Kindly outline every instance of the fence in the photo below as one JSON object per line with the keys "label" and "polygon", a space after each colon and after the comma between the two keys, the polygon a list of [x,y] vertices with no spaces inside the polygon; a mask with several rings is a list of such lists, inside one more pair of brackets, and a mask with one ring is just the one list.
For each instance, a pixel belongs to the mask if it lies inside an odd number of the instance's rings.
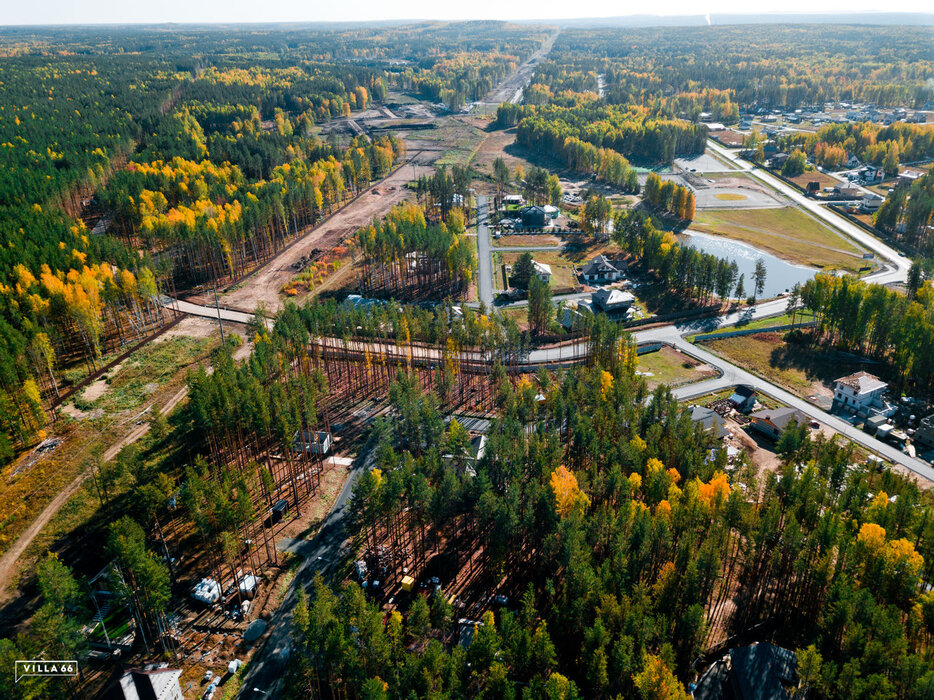
{"label": "fence", "polygon": [[739,329],[732,331],[715,332],[695,335],[693,340],[696,342],[715,340],[733,337],[749,335],[760,333],[777,332],[795,329],[810,328],[817,326],[814,320],[805,322],[766,327],[760,327],[744,329]]}

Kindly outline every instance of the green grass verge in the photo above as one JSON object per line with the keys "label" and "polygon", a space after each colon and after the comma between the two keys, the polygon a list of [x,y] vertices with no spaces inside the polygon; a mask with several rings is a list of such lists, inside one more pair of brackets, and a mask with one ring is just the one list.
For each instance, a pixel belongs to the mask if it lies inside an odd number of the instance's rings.
{"label": "green grass verge", "polygon": [[861,258],[864,250],[810,215],[795,207],[762,209],[707,210],[698,212],[692,225],[697,231],[723,236],[748,243],[794,263],[857,272],[869,264]]}

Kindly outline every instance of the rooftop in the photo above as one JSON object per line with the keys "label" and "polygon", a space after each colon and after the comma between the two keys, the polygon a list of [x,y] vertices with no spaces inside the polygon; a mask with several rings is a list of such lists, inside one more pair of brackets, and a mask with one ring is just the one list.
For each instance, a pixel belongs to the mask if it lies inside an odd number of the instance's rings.
{"label": "rooftop", "polygon": [[584,274],[594,274],[610,272],[618,272],[619,270],[615,265],[608,260],[605,256],[601,254],[595,257],[584,266],[583,271]]}
{"label": "rooftop", "polygon": [[691,410],[691,420],[702,425],[706,430],[711,431],[718,437],[723,438],[727,433],[724,420],[715,410],[701,406],[694,406]]}
{"label": "rooftop", "polygon": [[782,407],[774,409],[764,409],[751,414],[752,418],[771,423],[782,431],[793,419],[799,425],[807,424],[807,418],[800,410],[789,407]]}
{"label": "rooftop", "polygon": [[851,388],[861,394],[871,392],[879,389],[883,389],[888,385],[877,377],[864,371],[861,371],[835,380],[835,384],[842,384]]}
{"label": "rooftop", "polygon": [[633,293],[621,291],[617,289],[602,289],[592,294],[592,300],[605,308],[616,306],[631,305],[635,300]]}

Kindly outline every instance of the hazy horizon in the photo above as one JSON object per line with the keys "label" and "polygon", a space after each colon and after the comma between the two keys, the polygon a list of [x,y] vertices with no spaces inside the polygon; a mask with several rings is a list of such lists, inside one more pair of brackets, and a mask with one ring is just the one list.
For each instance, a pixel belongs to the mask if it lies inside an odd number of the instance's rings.
{"label": "hazy horizon", "polygon": [[651,24],[654,17],[663,25],[675,18],[696,18],[712,15],[727,15],[767,19],[798,15],[821,17],[825,22],[839,13],[841,24],[856,16],[930,15],[930,5],[920,0],[909,0],[896,10],[878,10],[878,4],[864,0],[831,0],[815,10],[812,3],[792,0],[777,10],[750,13],[749,4],[731,0],[715,0],[705,3],[671,0],[650,12],[635,12],[607,0],[589,0],[577,4],[578,12],[570,14],[566,3],[545,3],[521,0],[506,5],[483,0],[464,6],[439,7],[437,3],[419,0],[396,3],[356,0],[350,2],[306,5],[295,0],[286,0],[271,7],[257,8],[255,4],[238,0],[222,3],[218,0],[194,3],[171,0],[155,5],[136,6],[112,0],[98,0],[72,3],[65,0],[52,0],[39,4],[19,4],[8,8],[1,26],[60,26],[114,24],[201,24],[362,23],[485,20],[563,22],[573,23],[616,19],[645,20],[642,24]]}

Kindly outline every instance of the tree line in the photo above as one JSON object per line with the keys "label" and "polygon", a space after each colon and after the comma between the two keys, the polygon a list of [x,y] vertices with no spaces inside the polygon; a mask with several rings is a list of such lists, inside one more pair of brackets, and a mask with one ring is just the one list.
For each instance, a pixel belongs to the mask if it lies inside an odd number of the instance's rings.
{"label": "tree line", "polygon": [[744,274],[739,274],[735,261],[699,251],[689,245],[681,245],[672,233],[656,229],[650,217],[639,209],[617,214],[614,223],[613,240],[624,250],[634,257],[640,265],[671,289],[692,298],[707,302],[715,295],[723,302],[733,299],[754,301],[764,290],[767,273],[764,261],[757,261],[753,278],[747,281]]}
{"label": "tree line", "polygon": [[934,378],[934,321],[931,316],[934,305],[934,287],[922,281],[916,266],[910,280],[910,297],[880,285],[868,284],[849,276],[837,277],[821,274],[806,282],[799,291],[802,306],[814,312],[819,338],[834,346],[885,361],[898,375],[903,382],[910,382],[927,394]]}
{"label": "tree line", "polygon": [[787,151],[799,149],[812,157],[818,165],[830,169],[841,169],[852,155],[863,162],[883,167],[886,175],[890,177],[897,175],[899,162],[914,162],[931,159],[934,155],[934,129],[926,125],[902,123],[887,125],[868,123],[828,124],[823,126],[814,134],[797,134],[784,136],[779,139],[780,146]]}
{"label": "tree line", "polygon": [[423,208],[413,204],[400,204],[379,221],[358,231],[356,235],[357,248],[363,255],[360,287],[362,292],[401,299],[424,296],[441,297],[464,293],[475,273],[477,262],[472,246],[466,240],[462,209],[452,209],[444,222],[428,226]]}
{"label": "tree line", "polygon": [[696,203],[693,191],[685,185],[680,185],[672,180],[662,180],[657,173],[651,172],[647,177],[642,200],[654,209],[677,218],[683,221],[689,221],[694,218]]}
{"label": "tree line", "polygon": [[930,171],[909,185],[901,185],[894,187],[895,192],[890,193],[874,216],[874,224],[880,229],[919,251],[928,258],[934,257],[934,231],[931,226],[934,221],[934,174]]}
{"label": "tree line", "polygon": [[568,108],[549,105],[540,107],[504,104],[498,108],[497,119],[501,126],[517,125],[517,142],[527,147],[541,149],[564,158],[567,138],[577,138],[598,148],[612,149],[626,158],[642,164],[669,164],[675,157],[704,152],[707,132],[706,126],[675,119],[656,117],[641,107],[592,106],[586,105]]}
{"label": "tree line", "polygon": [[704,107],[716,120],[733,113],[732,105],[794,108],[840,101],[919,108],[934,98],[934,90],[927,81],[934,73],[934,64],[925,27],[876,27],[868,36],[863,27],[825,24],[780,26],[772,24],[699,27],[564,29],[549,56],[550,61],[573,70],[591,70],[605,76],[605,100],[610,103],[647,105],[674,96],[673,104],[677,106],[677,96],[710,89],[731,92],[728,102],[716,94],[704,99]]}

